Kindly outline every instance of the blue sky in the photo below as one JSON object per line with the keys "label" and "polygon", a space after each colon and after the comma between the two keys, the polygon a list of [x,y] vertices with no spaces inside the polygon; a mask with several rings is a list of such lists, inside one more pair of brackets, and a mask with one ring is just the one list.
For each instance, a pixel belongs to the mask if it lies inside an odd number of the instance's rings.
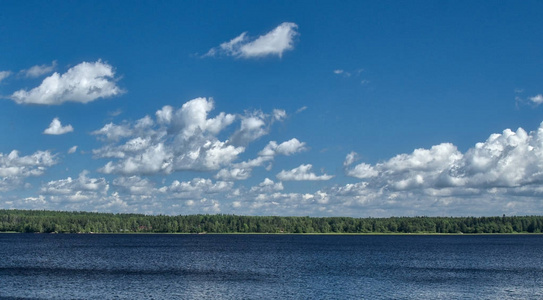
{"label": "blue sky", "polygon": [[543,104],[542,3],[535,1],[503,1],[499,3],[464,1],[341,1],[88,1],[10,1],[0,4],[0,208],[71,210],[165,214],[222,213],[230,214],[380,217],[393,216],[473,216],[541,214],[543,210]]}

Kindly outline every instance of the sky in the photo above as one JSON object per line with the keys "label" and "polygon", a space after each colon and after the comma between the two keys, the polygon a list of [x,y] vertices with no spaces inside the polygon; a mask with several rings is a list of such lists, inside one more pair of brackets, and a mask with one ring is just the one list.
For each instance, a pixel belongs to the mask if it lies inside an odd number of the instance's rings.
{"label": "sky", "polygon": [[543,213],[543,29],[542,1],[460,1],[2,1],[0,7],[0,209],[26,209],[179,215],[202,214],[381,217],[400,216],[468,216],[539,215]]}

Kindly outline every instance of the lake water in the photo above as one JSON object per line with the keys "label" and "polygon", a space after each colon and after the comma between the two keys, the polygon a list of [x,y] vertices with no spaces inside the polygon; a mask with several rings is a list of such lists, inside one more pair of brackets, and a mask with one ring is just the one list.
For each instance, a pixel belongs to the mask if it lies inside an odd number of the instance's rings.
{"label": "lake water", "polygon": [[303,299],[543,299],[543,235],[443,236],[303,235],[69,235],[37,234],[0,234],[0,299]]}

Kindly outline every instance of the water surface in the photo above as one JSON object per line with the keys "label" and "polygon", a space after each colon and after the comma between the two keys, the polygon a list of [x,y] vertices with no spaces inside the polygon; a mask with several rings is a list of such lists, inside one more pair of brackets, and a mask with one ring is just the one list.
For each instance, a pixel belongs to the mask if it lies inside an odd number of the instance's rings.
{"label": "water surface", "polygon": [[543,299],[543,235],[410,236],[338,235],[69,235],[37,234],[0,234],[0,298],[63,299],[199,299],[203,298],[230,299],[527,299]]}

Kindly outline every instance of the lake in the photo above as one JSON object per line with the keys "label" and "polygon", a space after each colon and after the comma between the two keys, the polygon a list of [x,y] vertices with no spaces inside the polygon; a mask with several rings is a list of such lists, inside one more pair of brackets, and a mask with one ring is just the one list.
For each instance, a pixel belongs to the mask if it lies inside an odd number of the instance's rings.
{"label": "lake", "polygon": [[256,299],[543,299],[543,235],[473,235],[435,236],[413,235],[135,235],[0,234],[0,299]]}

